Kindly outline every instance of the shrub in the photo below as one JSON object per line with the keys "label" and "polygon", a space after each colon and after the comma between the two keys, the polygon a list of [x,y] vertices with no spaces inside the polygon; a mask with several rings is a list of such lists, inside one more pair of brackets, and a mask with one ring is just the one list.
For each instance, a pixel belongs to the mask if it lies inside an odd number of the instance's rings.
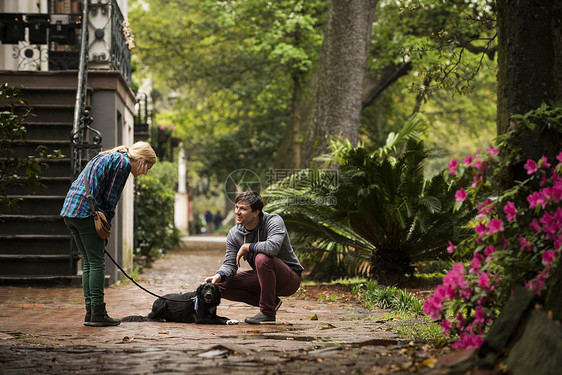
{"label": "shrub", "polygon": [[[537,160],[525,159],[510,140],[514,133],[500,139],[500,151],[490,146],[486,153],[477,153],[466,158],[462,164],[453,160],[449,165],[450,173],[461,179],[470,179],[473,183],[468,187],[459,189],[456,194],[457,208],[467,204],[478,204],[479,212],[472,236],[457,245],[450,243],[449,251],[459,256],[472,254],[472,259],[468,264],[459,263],[454,265],[444,278],[442,283],[424,304],[423,311],[432,318],[441,320],[442,331],[460,335],[458,340],[453,344],[453,348],[472,348],[479,347],[487,330],[516,285],[525,285],[539,296],[543,291],[562,248],[562,151],[557,155],[556,160],[549,161],[545,156]],[[509,170],[523,163],[526,176],[515,183],[511,189],[499,191],[498,182]],[[445,314],[449,308],[452,314]]]}
{"label": "shrub", "polygon": [[162,253],[178,244],[180,239],[179,232],[174,224],[174,209],[175,195],[173,190],[169,186],[165,186],[160,180],[150,175],[138,177],[136,181],[135,194],[135,203],[137,219],[136,226],[137,244],[135,250],[136,254],[147,256],[147,260],[150,262],[158,258]]}

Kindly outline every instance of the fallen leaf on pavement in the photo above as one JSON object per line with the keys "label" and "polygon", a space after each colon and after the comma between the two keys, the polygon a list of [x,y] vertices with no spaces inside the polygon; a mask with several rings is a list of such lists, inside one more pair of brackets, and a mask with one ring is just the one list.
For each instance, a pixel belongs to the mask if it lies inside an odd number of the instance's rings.
{"label": "fallen leaf on pavement", "polygon": [[433,368],[435,365],[437,361],[435,358],[428,358],[422,362],[422,366],[429,367],[429,368]]}

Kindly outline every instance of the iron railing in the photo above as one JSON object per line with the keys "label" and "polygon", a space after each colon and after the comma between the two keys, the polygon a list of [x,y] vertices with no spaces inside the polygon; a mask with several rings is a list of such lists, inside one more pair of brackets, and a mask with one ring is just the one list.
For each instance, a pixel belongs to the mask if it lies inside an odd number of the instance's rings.
{"label": "iron railing", "polygon": [[[71,158],[71,170],[72,180],[76,179],[86,162],[91,159],[91,155],[94,151],[97,154],[101,149],[102,136],[100,132],[89,125],[94,121],[86,107],[88,59],[89,39],[88,27],[82,27],[79,59],[78,76],[78,80],[73,121],[73,128],[70,136]],[[83,25],[87,25],[89,18],[89,1],[85,0],[83,10]],[[89,135],[90,131],[94,134],[92,138],[92,142],[89,142]]]}

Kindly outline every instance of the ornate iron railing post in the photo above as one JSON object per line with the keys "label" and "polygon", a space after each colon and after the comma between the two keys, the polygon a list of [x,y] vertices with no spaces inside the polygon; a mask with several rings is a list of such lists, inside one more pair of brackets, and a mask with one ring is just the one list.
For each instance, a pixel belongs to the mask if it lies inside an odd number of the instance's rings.
{"label": "ornate iron railing post", "polygon": [[[71,178],[73,182],[80,173],[84,165],[90,158],[90,151],[100,152],[102,138],[100,132],[90,126],[93,120],[89,112],[86,108],[87,94],[88,45],[89,32],[88,32],[89,0],[84,0],[79,61],[78,78],[75,104],[73,120],[73,128],[70,136]],[[75,243],[71,237],[69,260],[70,262],[70,270],[71,274],[76,274],[76,266],[74,259],[78,254]],[[94,132],[93,143],[88,142],[89,131]]]}
{"label": "ornate iron railing post", "polygon": [[[88,48],[89,34],[88,30],[89,8],[89,0],[84,0],[79,61],[77,89],[73,121],[73,129],[70,135],[71,157],[71,172],[73,181],[79,175],[85,163],[89,158],[90,151],[100,152],[102,137],[99,131],[90,127],[93,120],[86,108],[87,94],[88,52]],[[88,140],[89,131],[94,133],[91,144]]]}

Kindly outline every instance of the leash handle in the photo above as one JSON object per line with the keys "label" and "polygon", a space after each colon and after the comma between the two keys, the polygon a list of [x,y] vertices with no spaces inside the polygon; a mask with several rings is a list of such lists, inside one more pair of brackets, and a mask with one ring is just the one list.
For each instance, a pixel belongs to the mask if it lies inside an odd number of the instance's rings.
{"label": "leash handle", "polygon": [[[158,298],[160,298],[168,301],[179,302],[183,302],[185,303],[190,301],[181,300],[176,300],[160,296],[148,290],[139,284],[125,272],[125,271],[114,259],[107,251],[104,245],[104,251],[105,253],[124,275],[137,286],[144,291]],[[106,243],[107,245],[107,241],[106,239]]]}

